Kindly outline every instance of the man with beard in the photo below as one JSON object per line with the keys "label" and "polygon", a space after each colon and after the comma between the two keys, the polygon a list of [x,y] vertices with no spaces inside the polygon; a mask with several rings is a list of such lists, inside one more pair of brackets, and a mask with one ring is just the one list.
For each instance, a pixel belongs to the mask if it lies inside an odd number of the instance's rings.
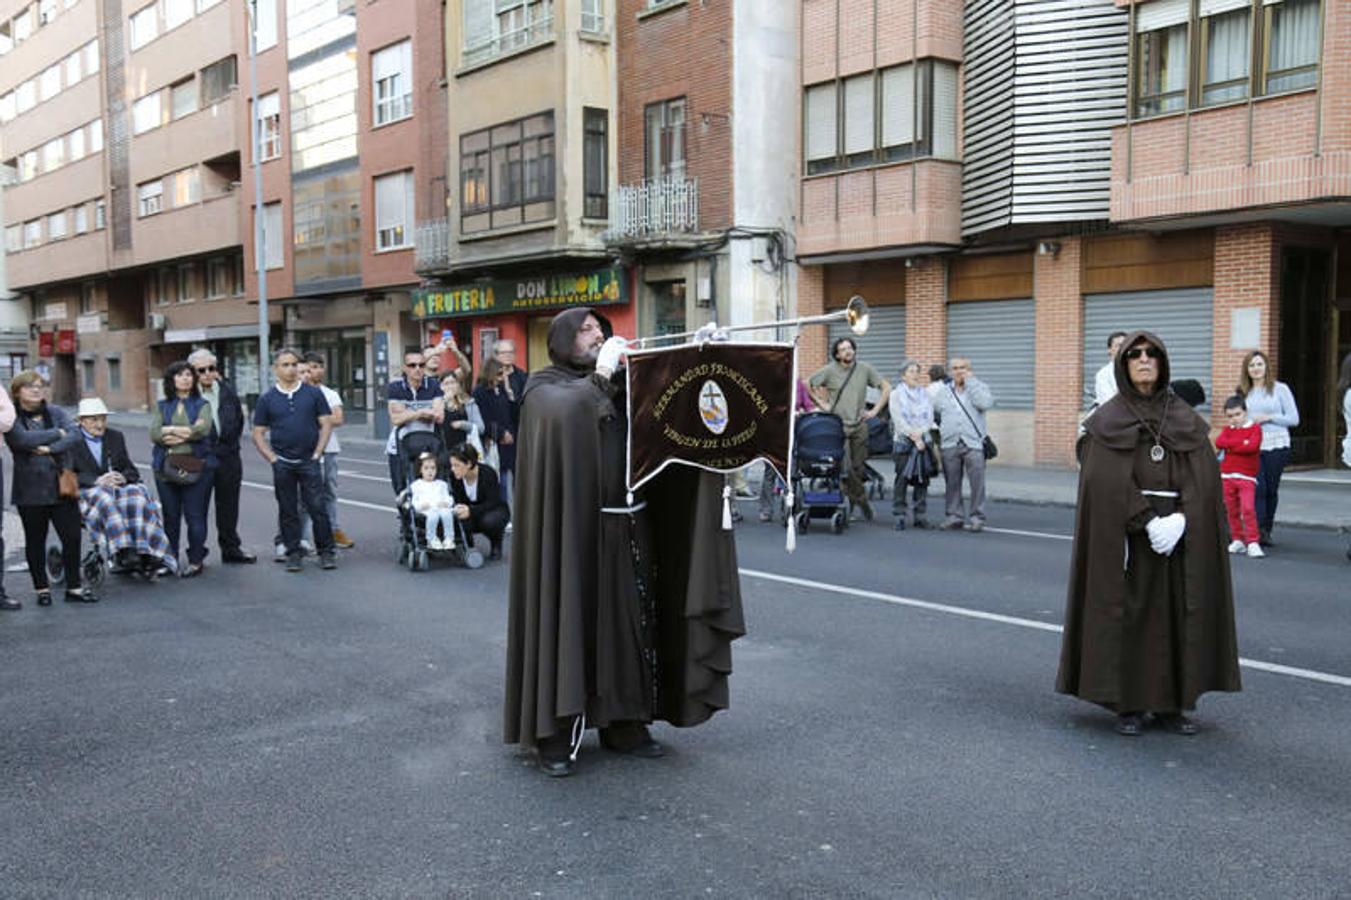
{"label": "man with beard", "polygon": [[1127,736],[1139,735],[1150,712],[1159,726],[1184,736],[1196,733],[1196,726],[1186,715],[1205,691],[1240,691],[1234,613],[1220,475],[1205,422],[1169,388],[1168,352],[1160,339],[1146,331],[1128,335],[1114,362],[1118,393],[1086,420],[1070,582],[1057,691],[1096,703],[1118,714],[1117,732]]}
{"label": "man with beard", "polygon": [[554,777],[570,775],[587,726],[599,727],[602,746],[614,752],[649,758],[665,754],[645,726],[657,718],[678,726],[698,725],[727,704],[732,640],[744,633],[733,536],[720,528],[722,477],[673,465],[634,498],[625,493],[626,404],[621,380],[613,378],[623,340],[607,341],[609,322],[588,308],[560,312],[549,326],[548,349],[552,364],[531,376],[523,392],[517,469],[519,484],[511,565],[504,741],[537,749],[540,767]]}

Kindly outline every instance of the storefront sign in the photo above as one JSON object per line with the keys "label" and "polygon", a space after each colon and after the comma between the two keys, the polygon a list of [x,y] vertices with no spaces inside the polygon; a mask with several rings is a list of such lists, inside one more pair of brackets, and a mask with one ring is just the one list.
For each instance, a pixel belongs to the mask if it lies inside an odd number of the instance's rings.
{"label": "storefront sign", "polygon": [[624,273],[615,267],[587,273],[548,275],[508,280],[488,281],[435,289],[418,289],[411,292],[413,319],[449,318],[539,311],[580,306],[600,306],[627,303],[629,298]]}
{"label": "storefront sign", "polygon": [[96,333],[100,331],[102,326],[102,315],[99,313],[91,313],[77,317],[76,324],[76,329],[77,333],[82,334]]}
{"label": "storefront sign", "polygon": [[38,355],[42,358],[49,358],[53,356],[55,351],[55,338],[56,336],[54,332],[40,332],[38,336]]}
{"label": "storefront sign", "polygon": [[61,330],[56,333],[56,352],[60,354],[72,354],[76,352],[77,344],[76,331],[72,329],[67,330]]}
{"label": "storefront sign", "polygon": [[57,320],[66,318],[67,312],[66,303],[54,301],[45,303],[43,310],[43,318],[47,320]]}

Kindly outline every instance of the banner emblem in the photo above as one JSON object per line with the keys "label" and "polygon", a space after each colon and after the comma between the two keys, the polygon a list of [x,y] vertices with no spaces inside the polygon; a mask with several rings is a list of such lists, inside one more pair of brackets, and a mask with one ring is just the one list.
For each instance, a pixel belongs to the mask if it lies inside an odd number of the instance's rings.
{"label": "banner emblem", "polygon": [[720,435],[727,429],[729,418],[727,400],[721,389],[715,381],[709,380],[702,385],[699,395],[699,408],[701,420],[706,428],[714,435]]}

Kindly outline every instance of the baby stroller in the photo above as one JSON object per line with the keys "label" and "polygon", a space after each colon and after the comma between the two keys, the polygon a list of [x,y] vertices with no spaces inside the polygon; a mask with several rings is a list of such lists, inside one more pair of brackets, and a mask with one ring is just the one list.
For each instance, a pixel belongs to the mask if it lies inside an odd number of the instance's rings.
{"label": "baby stroller", "polygon": [[[867,450],[869,457],[878,456],[891,457],[893,442],[890,418],[884,410],[882,414],[866,421],[868,431]],[[878,470],[869,463],[864,464],[864,488],[867,496],[871,499],[885,499],[887,488],[887,480]]]}
{"label": "baby stroller", "polygon": [[402,487],[396,498],[400,535],[396,563],[414,572],[430,570],[432,559],[445,559],[470,569],[479,569],[484,563],[484,556],[470,541],[460,521],[454,520],[456,534],[454,547],[447,549],[433,549],[427,539],[425,517],[412,507],[410,486],[413,479],[419,477],[418,459],[425,453],[431,454],[438,462],[438,475],[442,480],[449,481],[449,455],[439,435],[433,432],[417,431],[399,435],[397,445],[401,466]]}
{"label": "baby stroller", "polygon": [[829,519],[832,533],[839,534],[847,527],[849,515],[843,491],[842,477],[845,452],[845,434],[842,420],[834,414],[823,412],[811,412],[799,416],[796,423],[794,458],[792,462],[797,531],[806,534],[812,519]]}

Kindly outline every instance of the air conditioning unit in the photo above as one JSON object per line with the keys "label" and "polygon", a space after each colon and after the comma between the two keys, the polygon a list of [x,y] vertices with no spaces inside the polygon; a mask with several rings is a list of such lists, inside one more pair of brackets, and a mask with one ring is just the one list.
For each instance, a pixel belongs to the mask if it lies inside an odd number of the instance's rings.
{"label": "air conditioning unit", "polygon": [[161,331],[165,329],[167,324],[166,314],[161,313],[151,313],[149,316],[149,326],[151,330]]}

